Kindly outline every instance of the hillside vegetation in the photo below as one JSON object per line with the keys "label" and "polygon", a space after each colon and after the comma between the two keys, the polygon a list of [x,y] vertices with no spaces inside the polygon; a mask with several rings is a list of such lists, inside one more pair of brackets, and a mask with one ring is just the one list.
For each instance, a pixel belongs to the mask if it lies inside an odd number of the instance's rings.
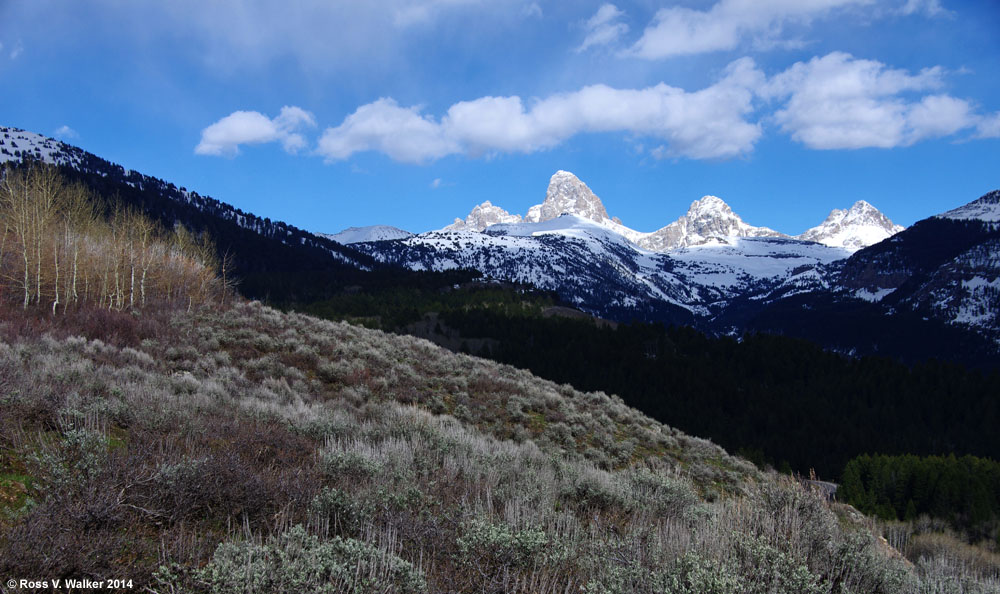
{"label": "hillside vegetation", "polygon": [[932,455],[963,454],[1000,458],[1000,411],[995,402],[1000,389],[1000,370],[983,371],[935,360],[908,365],[887,357],[852,357],[828,351],[811,342],[778,335],[749,333],[739,337],[712,337],[687,327],[666,327],[656,324],[611,324],[589,319],[550,315],[556,302],[549,294],[487,284],[443,292],[406,289],[368,293],[341,294],[306,307],[306,311],[330,319],[345,319],[385,330],[422,336],[455,350],[462,350],[521,368],[553,381],[572,383],[576,388],[619,394],[627,404],[688,433],[707,438],[764,466],[769,465],[806,474],[813,468],[824,478],[838,480],[849,460],[864,453]]}
{"label": "hillside vegetation", "polygon": [[147,305],[183,302],[189,307],[222,298],[227,287],[225,261],[218,260],[215,247],[206,235],[195,236],[180,224],[167,231],[140,212],[118,202],[95,198],[82,184],[68,184],[55,168],[42,164],[30,164],[25,167],[0,169],[0,224],[2,231],[0,253],[1,301],[19,299],[22,307],[47,305],[53,314],[79,307],[96,307],[120,311],[141,308]]}
{"label": "hillside vegetation", "polygon": [[906,561],[875,537],[857,511],[828,503],[776,474],[764,474],[707,441],[683,435],[602,393],[584,393],[503,365],[446,351],[423,340],[280,312],[250,302],[221,309],[159,309],[138,315],[97,310],[71,312],[54,323],[39,311],[5,307],[0,334],[0,490],[0,574],[63,577],[127,576],[155,591],[504,592],[989,592],[998,590],[996,578],[945,553]]}
{"label": "hillside vegetation", "polygon": [[43,168],[7,170],[2,187],[4,237],[0,294],[0,575],[10,578],[127,580],[121,589],[154,592],[283,592],[766,593],[879,593],[1000,592],[1000,564],[954,540],[909,537],[906,559],[875,534],[881,528],[848,506],[830,503],[785,476],[763,471],[713,444],[657,422],[604,392],[583,392],[502,364],[448,351],[423,340],[272,309],[228,295],[224,261],[212,260],[205,236],[158,229],[136,213],[92,197]]}

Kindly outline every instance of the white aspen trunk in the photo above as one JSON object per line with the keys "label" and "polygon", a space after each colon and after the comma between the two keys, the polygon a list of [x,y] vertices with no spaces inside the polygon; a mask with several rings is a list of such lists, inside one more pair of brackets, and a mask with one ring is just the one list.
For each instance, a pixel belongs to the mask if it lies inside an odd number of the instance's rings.
{"label": "white aspen trunk", "polygon": [[54,283],[53,287],[54,299],[52,306],[52,312],[54,316],[57,311],[57,307],[59,303],[59,266],[58,243],[53,241],[54,275]]}
{"label": "white aspen trunk", "polygon": [[30,302],[31,293],[30,284],[30,265],[28,255],[28,249],[26,246],[23,251],[24,267],[24,290],[25,294],[24,297],[23,308],[26,310]]}
{"label": "white aspen trunk", "polygon": [[79,246],[74,243],[74,253],[72,273],[71,292],[71,296],[74,303],[79,301],[79,298],[77,290],[78,270],[78,266]]}
{"label": "white aspen trunk", "polygon": [[34,231],[36,255],[36,275],[35,290],[36,296],[35,300],[36,304],[40,304],[42,289],[41,284],[42,262],[42,239],[41,216],[41,209],[36,206],[35,211]]}
{"label": "white aspen trunk", "polygon": [[[7,236],[8,236],[9,228],[4,221],[4,231],[2,241],[0,241],[0,269],[3,266],[4,254]],[[0,299],[2,299],[3,287],[4,286],[0,285]]]}

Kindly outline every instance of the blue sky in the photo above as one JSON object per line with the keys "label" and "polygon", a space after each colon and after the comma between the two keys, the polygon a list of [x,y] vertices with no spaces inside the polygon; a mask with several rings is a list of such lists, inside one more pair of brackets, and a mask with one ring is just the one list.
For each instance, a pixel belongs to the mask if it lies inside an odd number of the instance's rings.
{"label": "blue sky", "polygon": [[633,228],[649,232],[676,219],[702,194],[719,195],[749,222],[796,234],[820,222],[830,210],[864,198],[904,225],[973,200],[1000,184],[1000,3],[977,0],[753,0],[575,2],[535,0],[302,0],[298,1],[182,0],[160,3],[119,0],[0,0],[0,123],[52,135],[116,162],[260,214],[315,231],[334,232],[349,226],[388,224],[418,232],[444,226],[486,199],[520,215],[543,199],[549,176],[560,168],[574,172],[600,196],[611,213]]}

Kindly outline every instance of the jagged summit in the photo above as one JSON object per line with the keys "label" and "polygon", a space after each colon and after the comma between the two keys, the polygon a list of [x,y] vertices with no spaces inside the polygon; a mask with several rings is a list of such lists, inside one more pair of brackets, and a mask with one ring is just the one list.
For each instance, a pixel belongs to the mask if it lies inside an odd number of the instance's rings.
{"label": "jagged summit", "polygon": [[525,222],[540,222],[553,219],[563,214],[572,214],[598,222],[611,221],[602,202],[590,189],[587,185],[571,172],[559,170],[550,179],[545,200],[542,204],[531,207],[524,218]]}
{"label": "jagged summit", "polygon": [[442,230],[472,231],[482,231],[494,224],[538,223],[555,219],[564,214],[570,214],[597,222],[612,222],[601,200],[591,191],[587,185],[571,172],[560,170],[551,176],[544,202],[531,207],[523,218],[487,201],[475,206],[464,219],[457,218]]}
{"label": "jagged summit", "polygon": [[676,221],[656,231],[645,235],[637,240],[637,244],[652,251],[662,251],[711,243],[725,243],[729,238],[748,237],[788,237],[783,234],[766,227],[756,227],[746,223],[719,197],[709,195],[693,202],[687,212]]}
{"label": "jagged summit", "polygon": [[444,230],[457,230],[462,231],[466,230],[479,231],[483,231],[485,228],[495,224],[506,223],[518,223],[522,221],[522,216],[510,213],[501,207],[494,205],[488,200],[474,207],[464,220],[456,217],[452,224],[445,227]]}
{"label": "jagged summit", "polygon": [[859,200],[847,210],[834,209],[821,224],[808,230],[797,237],[802,240],[818,242],[832,247],[841,247],[854,251],[873,245],[903,230],[902,226],[895,224],[875,207],[863,200]]}
{"label": "jagged summit", "polygon": [[[551,176],[544,202],[531,207],[523,218],[487,201],[475,207],[464,220],[458,218],[443,230],[467,230],[482,231],[494,224],[527,223],[534,224],[552,220],[564,214],[569,214],[598,223],[645,249],[656,252],[662,252],[688,247],[713,244],[729,244],[737,238],[772,237],[816,242],[832,247],[855,251],[877,243],[903,230],[868,202],[860,200],[846,210],[834,209],[824,222],[797,236],[790,236],[770,228],[748,224],[722,199],[711,194],[692,202],[687,213],[668,225],[650,233],[637,231],[626,226],[616,217],[610,217],[601,200],[572,172],[560,170]],[[969,205],[941,216],[970,217],[979,212],[995,212],[995,219],[1000,221],[1000,207],[997,196],[990,194],[980,200],[981,206]],[[985,204],[991,195],[994,202]]]}

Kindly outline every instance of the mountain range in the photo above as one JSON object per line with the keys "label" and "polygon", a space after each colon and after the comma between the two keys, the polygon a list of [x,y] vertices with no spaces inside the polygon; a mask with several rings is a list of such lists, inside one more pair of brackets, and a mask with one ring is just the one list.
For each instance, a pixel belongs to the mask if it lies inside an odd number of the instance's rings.
{"label": "mountain range", "polygon": [[544,202],[522,217],[487,202],[474,207],[471,213],[441,230],[384,241],[358,241],[352,245],[381,262],[417,270],[474,269],[490,279],[514,282],[550,290],[575,307],[603,318],[689,324],[714,333],[739,334],[748,330],[790,334],[814,340],[840,351],[855,354],[889,354],[913,359],[959,357],[967,361],[995,363],[1000,324],[1000,286],[995,205],[998,193],[991,193],[960,209],[919,222],[905,230],[864,200],[845,210],[833,210],[824,222],[795,237],[744,222],[720,197],[707,196],[693,202],[685,216],[651,233],[635,231],[609,215],[598,197],[573,174],[561,170],[551,177]]}
{"label": "mountain range", "polygon": [[745,223],[723,200],[710,195],[694,201],[685,216],[651,233],[635,231],[608,213],[600,199],[577,176],[561,170],[552,176],[543,202],[520,217],[486,201],[444,229],[417,234],[386,226],[354,228],[333,235],[312,233],[281,222],[264,219],[173,184],[120,167],[70,145],[15,128],[0,128],[0,162],[36,159],[60,165],[70,179],[139,208],[169,228],[178,223],[212,234],[221,252],[233,253],[245,294],[285,303],[306,301],[374,281],[390,285],[405,277],[434,285],[479,275],[483,279],[519,283],[554,292],[564,303],[602,318],[691,325],[708,332],[739,335],[748,331],[776,332],[807,338],[839,351],[854,354],[886,354],[910,359],[947,358],[995,367],[1000,336],[1000,237],[999,192],[992,192],[961,208],[919,222],[904,230],[862,200],[846,210],[834,210],[823,223],[795,237]]}
{"label": "mountain range", "polygon": [[[551,177],[544,202],[531,207],[523,218],[487,201],[474,207],[465,219],[457,219],[442,230],[449,231],[484,231],[492,225],[514,223],[537,223],[551,220],[565,214],[571,214],[603,225],[648,251],[665,252],[679,248],[716,243],[726,243],[729,238],[750,237],[772,237],[793,238],[856,251],[890,237],[903,229],[867,202],[858,200],[849,210],[833,210],[823,223],[793,237],[766,227],[756,227],[745,222],[721,199],[715,196],[706,196],[693,202],[685,215],[656,231],[645,233],[626,227],[619,218],[610,216],[599,198],[575,174],[560,170]],[[358,242],[360,235],[354,235],[351,242]]]}

